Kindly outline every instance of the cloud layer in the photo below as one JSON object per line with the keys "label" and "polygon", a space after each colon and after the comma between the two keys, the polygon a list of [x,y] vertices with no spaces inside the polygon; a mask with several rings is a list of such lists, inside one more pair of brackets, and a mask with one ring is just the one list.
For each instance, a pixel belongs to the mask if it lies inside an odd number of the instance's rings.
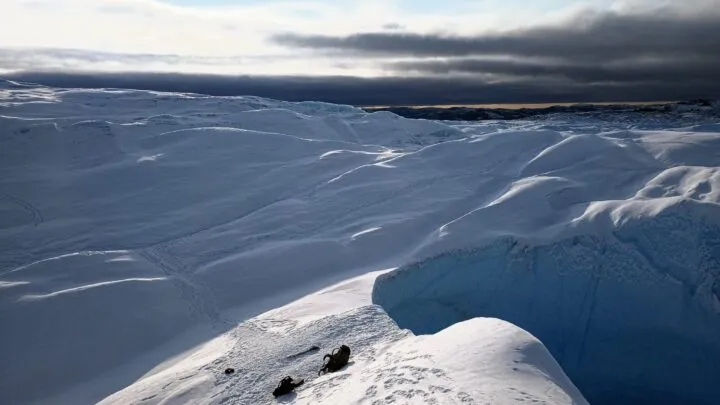
{"label": "cloud layer", "polygon": [[[267,1],[241,7],[194,7],[173,5],[159,0],[11,0],[0,5],[0,14],[8,15],[0,31],[0,73],[14,73],[14,77],[53,85],[145,88],[159,90],[177,90],[222,95],[252,94],[291,100],[315,99],[361,105],[400,104],[601,101],[646,101],[720,97],[720,0],[590,0],[579,6],[564,0],[529,2],[510,0],[448,0],[444,3],[398,0],[330,0]],[[72,21],[81,17],[89,22],[83,26]]]}
{"label": "cloud layer", "polygon": [[344,36],[332,36],[293,34],[279,34],[272,37],[275,42],[286,47],[340,51],[368,57],[394,56],[437,57],[498,56],[548,58],[577,61],[582,60],[611,61],[652,57],[666,58],[704,55],[720,52],[720,14],[685,16],[670,13],[656,14],[622,15],[616,12],[597,13],[589,11],[560,26],[536,27],[479,36],[453,36],[447,35],[385,32],[375,33],[361,33]]}
{"label": "cloud layer", "polygon": [[[286,46],[323,52],[352,54],[356,57],[378,59],[385,70],[397,74],[444,76],[472,76],[480,80],[513,82],[534,79],[554,80],[564,86],[605,84],[638,87],[657,85],[656,90],[678,87],[676,94],[681,94],[680,87],[694,87],[699,93],[704,87],[715,88],[720,75],[720,13],[685,15],[666,11],[665,13],[628,15],[612,12],[578,14],[574,22],[561,25],[514,30],[500,33],[470,36],[384,32],[380,33],[362,33],[345,36],[335,36],[280,34],[273,37],[274,42]],[[388,57],[396,60],[387,62]]]}

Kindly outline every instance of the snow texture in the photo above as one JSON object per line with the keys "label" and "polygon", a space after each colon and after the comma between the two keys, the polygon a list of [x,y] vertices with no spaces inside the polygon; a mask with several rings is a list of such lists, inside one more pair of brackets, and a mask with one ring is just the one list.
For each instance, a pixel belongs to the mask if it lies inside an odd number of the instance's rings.
{"label": "snow texture", "polygon": [[[228,334],[227,340],[235,343],[221,349],[223,356],[199,366],[185,361],[147,377],[132,386],[105,399],[102,404],[161,403],[263,404],[276,402],[270,395],[276,383],[287,374],[306,382],[295,392],[278,399],[279,403],[310,404],[376,404],[399,403],[436,404],[515,404],[521,402],[552,404],[588,404],[542,344],[528,333],[506,322],[495,319],[477,318],[457,324],[432,336],[414,336],[406,330],[400,330],[380,307],[369,304],[370,293],[377,271],[341,283],[245,322]],[[348,344],[352,351],[351,360],[345,368],[335,373],[317,376],[322,354],[341,344]],[[227,364],[235,365],[236,373],[228,377],[221,372]],[[319,354],[305,353],[311,343],[320,347]]]}
{"label": "snow texture", "polygon": [[[303,404],[458,403],[515,403],[586,404],[583,394],[593,403],[652,402],[712,403],[720,378],[720,263],[720,135],[717,123],[664,120],[664,128],[639,128],[633,120],[598,121],[597,117],[550,116],[540,121],[444,122],[406,119],[385,111],[370,113],[351,107],[314,102],[291,103],[254,97],[217,97],[113,89],[75,90],[0,81],[0,403],[25,404],[254,404],[275,403],[270,391],[284,375],[307,379],[305,385],[279,402]],[[322,355],[343,342],[354,350],[350,365],[339,373],[317,377]],[[293,357],[315,344],[321,352]]]}

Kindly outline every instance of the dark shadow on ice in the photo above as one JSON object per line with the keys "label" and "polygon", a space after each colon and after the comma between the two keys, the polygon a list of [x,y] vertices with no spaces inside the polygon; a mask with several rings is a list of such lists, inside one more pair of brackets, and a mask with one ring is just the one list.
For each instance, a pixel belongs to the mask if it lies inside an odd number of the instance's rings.
{"label": "dark shadow on ice", "polygon": [[338,370],[337,372],[340,372],[345,371],[353,366],[356,363],[352,360],[349,360],[347,364]]}
{"label": "dark shadow on ice", "polygon": [[292,403],[297,397],[297,393],[295,392],[291,392],[291,393],[278,397],[277,400],[278,403],[284,403],[282,404]]}

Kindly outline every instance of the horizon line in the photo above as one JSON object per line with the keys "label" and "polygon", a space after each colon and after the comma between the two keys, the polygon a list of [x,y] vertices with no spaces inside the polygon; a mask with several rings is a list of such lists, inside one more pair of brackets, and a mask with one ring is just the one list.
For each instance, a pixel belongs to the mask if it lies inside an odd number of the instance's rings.
{"label": "horizon line", "polygon": [[556,106],[567,107],[565,106],[596,105],[608,106],[612,105],[662,105],[681,102],[686,100],[670,100],[668,101],[628,101],[624,102],[620,101],[608,102],[573,102],[569,101],[565,102],[521,103],[464,103],[442,104],[423,104],[401,105],[357,105],[354,107],[372,109],[403,108],[412,108],[416,109],[427,108],[451,108],[462,107],[466,108],[499,109],[506,109],[513,110],[526,108],[531,109],[535,109],[548,108]]}

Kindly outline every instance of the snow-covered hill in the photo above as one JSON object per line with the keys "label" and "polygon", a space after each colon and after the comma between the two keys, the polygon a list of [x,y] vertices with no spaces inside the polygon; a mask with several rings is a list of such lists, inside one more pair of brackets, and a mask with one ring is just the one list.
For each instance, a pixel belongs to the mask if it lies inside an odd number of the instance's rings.
{"label": "snow-covered hill", "polygon": [[[575,384],[591,403],[713,403],[720,378],[720,123],[689,125],[685,119],[660,130],[638,130],[637,122],[565,115],[539,121],[434,122],[316,102],[290,103],[251,97],[224,98],[124,90],[61,90],[0,80],[0,403],[227,404],[275,403],[270,391],[283,375],[307,379],[303,387],[280,402],[304,404],[423,403],[586,403]],[[316,377],[322,355],[343,342],[353,349],[352,363],[339,373]],[[313,345],[321,346],[320,353],[292,357]],[[221,373],[228,366],[238,370],[230,376]]]}

